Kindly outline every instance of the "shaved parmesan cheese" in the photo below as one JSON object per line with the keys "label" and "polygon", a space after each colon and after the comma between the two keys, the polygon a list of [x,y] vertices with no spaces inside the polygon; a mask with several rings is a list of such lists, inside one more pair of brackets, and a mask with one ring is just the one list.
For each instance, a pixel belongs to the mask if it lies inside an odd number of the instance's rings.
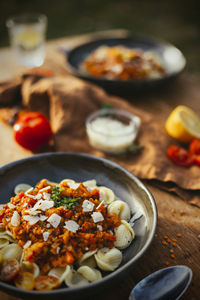
{"label": "shaved parmesan cheese", "polygon": [[110,66],[108,69],[108,70],[117,74],[120,74],[123,70],[123,68],[121,64],[117,64]]}
{"label": "shaved parmesan cheese", "polygon": [[51,194],[44,192],[43,194],[43,198],[48,201],[52,200],[51,199]]}
{"label": "shaved parmesan cheese", "polygon": [[61,220],[61,218],[58,214],[54,213],[46,220],[55,228],[57,228]]}
{"label": "shaved parmesan cheese", "polygon": [[40,219],[41,221],[45,221],[48,217],[44,215],[40,215]]}
{"label": "shaved parmesan cheese", "polygon": [[48,187],[45,187],[41,189],[40,188],[40,193],[49,189],[50,188],[52,187],[50,186],[46,186]]}
{"label": "shaved parmesan cheese", "polygon": [[64,228],[65,228],[70,231],[74,233],[79,229],[79,225],[74,221],[72,220],[68,220],[70,221],[66,221],[65,224]]}
{"label": "shaved parmesan cheese", "polygon": [[56,254],[59,254],[60,250],[60,247],[57,247],[56,250]]}
{"label": "shaved parmesan cheese", "polygon": [[54,201],[42,200],[40,200],[33,206],[34,207],[25,211],[32,215],[36,215],[40,213],[40,210],[45,211],[53,207],[54,205]]}
{"label": "shaved parmesan cheese", "polygon": [[97,228],[100,230],[98,231],[103,231],[103,227],[101,225],[97,225]]}
{"label": "shaved parmesan cheese", "polygon": [[91,215],[93,219],[94,223],[96,223],[104,220],[104,219],[103,215],[99,212],[93,212],[93,214]]}
{"label": "shaved parmesan cheese", "polygon": [[8,207],[11,209],[17,207],[11,203],[8,203]]}
{"label": "shaved parmesan cheese", "polygon": [[54,205],[54,201],[44,200],[40,200],[34,205],[34,209],[39,209],[45,211],[48,209],[52,208]]}
{"label": "shaved parmesan cheese", "polygon": [[32,225],[38,222],[40,219],[38,216],[34,216],[27,215],[23,216],[23,219],[29,222],[30,225]]}
{"label": "shaved parmesan cheese", "polygon": [[38,200],[40,200],[42,198],[42,194],[40,193],[39,193],[34,197]]}
{"label": "shaved parmesan cheese", "polygon": [[46,241],[47,241],[50,234],[49,232],[43,232],[43,240]]}
{"label": "shaved parmesan cheese", "polygon": [[80,183],[71,182],[67,182],[68,186],[73,189],[77,189],[79,187]]}
{"label": "shaved parmesan cheese", "polygon": [[29,198],[36,199],[35,196],[29,194],[25,195],[29,197]]}
{"label": "shaved parmesan cheese", "polygon": [[20,223],[20,216],[17,211],[14,211],[13,215],[11,219],[11,224],[14,226],[18,226]]}
{"label": "shaved parmesan cheese", "polygon": [[24,211],[27,212],[29,214],[34,216],[40,214],[40,211],[39,210],[35,210],[29,209]]}
{"label": "shaved parmesan cheese", "polygon": [[32,243],[31,240],[28,240],[23,247],[24,249],[28,248],[31,244]]}
{"label": "shaved parmesan cheese", "polygon": [[104,201],[103,199],[99,205],[98,205],[96,209],[98,209],[104,202]]}
{"label": "shaved parmesan cheese", "polygon": [[94,203],[90,202],[92,201],[84,200],[82,204],[83,212],[88,212],[93,211],[94,207]]}
{"label": "shaved parmesan cheese", "polygon": [[26,191],[25,194],[27,194],[34,189],[33,188],[32,186],[31,188]]}
{"label": "shaved parmesan cheese", "polygon": [[31,198],[36,199],[35,196],[29,194],[29,192],[33,190],[33,187],[32,187],[26,191],[25,194],[27,196]]}

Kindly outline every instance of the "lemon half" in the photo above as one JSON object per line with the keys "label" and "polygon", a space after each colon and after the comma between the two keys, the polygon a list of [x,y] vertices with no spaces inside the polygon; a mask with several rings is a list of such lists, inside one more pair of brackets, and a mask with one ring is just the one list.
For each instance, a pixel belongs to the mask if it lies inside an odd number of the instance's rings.
{"label": "lemon half", "polygon": [[172,137],[176,139],[181,142],[189,142],[193,139],[196,138],[200,138],[200,119],[196,113],[191,109],[188,107],[181,105],[175,108],[169,116],[165,124],[165,128],[168,134]]}

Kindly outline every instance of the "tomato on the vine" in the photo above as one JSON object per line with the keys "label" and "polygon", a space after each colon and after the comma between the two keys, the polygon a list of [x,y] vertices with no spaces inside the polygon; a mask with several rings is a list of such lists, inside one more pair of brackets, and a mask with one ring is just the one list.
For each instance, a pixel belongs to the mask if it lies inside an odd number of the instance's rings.
{"label": "tomato on the vine", "polygon": [[23,147],[29,150],[33,151],[38,149],[45,145],[50,139],[52,136],[52,132],[50,124],[47,118],[42,114],[38,112],[28,112],[22,114],[15,123],[13,127],[14,133],[14,137],[17,143],[21,145]]}
{"label": "tomato on the vine", "polygon": [[200,155],[200,139],[193,139],[190,144],[189,147],[189,153],[192,154],[196,155]]}
{"label": "tomato on the vine", "polygon": [[167,154],[171,161],[178,165],[183,166],[188,166],[192,165],[195,161],[195,157],[188,152],[184,149],[180,147],[174,145],[170,145],[167,151]]}

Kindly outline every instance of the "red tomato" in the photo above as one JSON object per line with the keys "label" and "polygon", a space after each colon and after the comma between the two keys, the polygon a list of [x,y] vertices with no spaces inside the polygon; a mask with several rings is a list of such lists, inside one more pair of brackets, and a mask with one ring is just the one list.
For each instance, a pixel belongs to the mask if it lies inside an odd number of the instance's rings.
{"label": "red tomato", "polygon": [[170,145],[167,151],[167,154],[171,161],[178,165],[183,166],[188,166],[192,165],[195,161],[195,157],[188,152],[184,149],[174,145]]}
{"label": "red tomato", "polygon": [[196,139],[192,140],[189,146],[189,151],[191,154],[200,155],[200,141],[199,139]]}
{"label": "red tomato", "polygon": [[16,122],[13,127],[14,131],[14,137],[17,143],[21,145],[21,146],[25,148],[33,151],[40,148],[47,143],[52,136],[52,132],[49,121],[48,120],[43,114],[36,112],[28,112],[23,114],[22,114]]}
{"label": "red tomato", "polygon": [[195,162],[199,167],[200,165],[200,155],[196,155],[195,158]]}

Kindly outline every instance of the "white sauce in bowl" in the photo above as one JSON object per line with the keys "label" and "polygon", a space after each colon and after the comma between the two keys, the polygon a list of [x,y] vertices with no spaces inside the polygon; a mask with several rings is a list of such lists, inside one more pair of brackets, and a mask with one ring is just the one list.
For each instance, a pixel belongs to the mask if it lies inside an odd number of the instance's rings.
{"label": "white sauce in bowl", "polygon": [[92,121],[87,128],[87,132],[89,139],[91,145],[96,148],[103,151],[111,153],[118,153],[122,152],[131,145],[136,137],[138,129],[135,122],[131,121],[127,124],[123,124],[121,121],[110,118],[111,117],[98,117]]}

